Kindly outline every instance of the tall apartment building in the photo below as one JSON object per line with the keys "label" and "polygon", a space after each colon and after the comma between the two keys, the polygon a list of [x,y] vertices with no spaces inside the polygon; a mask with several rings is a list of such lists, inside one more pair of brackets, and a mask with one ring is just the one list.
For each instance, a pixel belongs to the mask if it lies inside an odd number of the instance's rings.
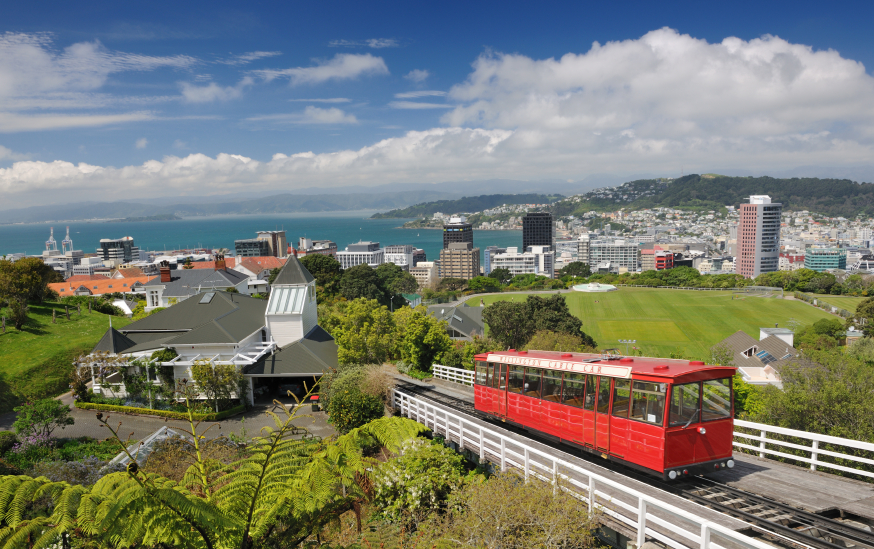
{"label": "tall apartment building", "polygon": [[465,217],[451,217],[449,223],[443,225],[443,248],[448,249],[450,243],[458,242],[465,243],[473,243],[473,231],[472,224],[468,223]]}
{"label": "tall apartment building", "polygon": [[847,250],[839,248],[824,248],[810,247],[805,250],[804,259],[804,268],[820,272],[835,269],[846,270],[847,262]]}
{"label": "tall apartment building", "polygon": [[410,268],[410,274],[414,277],[421,288],[435,288],[439,278],[439,271],[436,262],[420,261],[414,267]]}
{"label": "tall apartment building", "polygon": [[413,266],[415,266],[422,262],[426,262],[427,260],[426,252],[422,249],[414,249],[413,258]]}
{"label": "tall apartment building", "polygon": [[374,269],[384,262],[384,253],[380,246],[379,242],[362,241],[358,243],[348,245],[345,250],[337,253],[336,258],[341,263],[341,268],[346,269],[362,264],[368,264]]}
{"label": "tall apartment building", "polygon": [[474,248],[470,242],[453,242],[445,249],[441,250],[440,255],[440,262],[439,269],[441,278],[459,278],[467,280],[475,277],[480,276],[480,248]]}
{"label": "tall apartment building", "polygon": [[737,273],[747,278],[754,278],[762,273],[777,271],[779,267],[780,235],[782,204],[778,203],[772,203],[770,197],[766,195],[754,195],[749,198],[750,204],[741,204],[739,223],[737,229],[737,258],[736,265]]}
{"label": "tall apartment building", "polygon": [[623,240],[617,240],[613,242],[603,241],[591,241],[589,245],[589,252],[590,264],[593,270],[604,270],[612,272],[618,272],[623,271],[634,272],[638,270],[640,266],[640,258],[638,246],[633,243],[627,243]]}
{"label": "tall apartment building", "polygon": [[484,250],[483,257],[483,274],[487,276],[490,274],[494,267],[492,265],[493,259],[495,255],[502,253],[506,253],[507,248],[503,248],[492,245],[494,246],[489,246]]}
{"label": "tall apartment building", "polygon": [[105,266],[110,267],[115,267],[122,264],[140,260],[140,249],[135,246],[133,237],[128,236],[117,239],[100,239],[100,247],[95,251],[101,255]]}
{"label": "tall apartment building", "polygon": [[522,249],[525,250],[532,246],[549,246],[554,250],[555,242],[555,225],[552,214],[547,212],[531,212],[522,217],[523,235]]}
{"label": "tall apartment building", "polygon": [[408,271],[414,264],[414,255],[416,248],[411,245],[389,245],[384,248],[384,262],[389,263],[393,263]]}
{"label": "tall apartment building", "polygon": [[274,257],[283,258],[287,257],[288,253],[288,244],[286,238],[286,232],[283,230],[277,230],[273,231],[257,231],[257,239],[265,241],[268,243],[269,251],[269,255]]}

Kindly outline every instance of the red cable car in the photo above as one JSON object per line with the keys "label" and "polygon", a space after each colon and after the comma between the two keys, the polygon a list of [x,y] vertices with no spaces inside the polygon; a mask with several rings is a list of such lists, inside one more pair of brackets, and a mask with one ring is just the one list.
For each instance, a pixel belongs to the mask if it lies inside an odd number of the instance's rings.
{"label": "red cable car", "polygon": [[570,445],[668,480],[732,467],[733,416],[732,379],[736,369],[732,367],[707,366],[702,362],[672,359],[625,357],[609,354],[565,353],[542,351],[511,351],[476,355],[475,406],[480,413],[520,426],[547,438]]}

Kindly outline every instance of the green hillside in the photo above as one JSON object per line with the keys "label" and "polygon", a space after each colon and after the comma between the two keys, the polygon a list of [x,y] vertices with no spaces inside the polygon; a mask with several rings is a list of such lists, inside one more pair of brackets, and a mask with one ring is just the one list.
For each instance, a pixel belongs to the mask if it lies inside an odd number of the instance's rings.
{"label": "green hillside", "polygon": [[[637,340],[637,346],[650,356],[667,356],[678,347],[691,357],[705,360],[709,356],[709,348],[733,333],[740,330],[757,339],[760,327],[786,326],[791,318],[805,326],[823,318],[837,318],[801,301],[749,297],[744,299],[733,299],[732,292],[712,292],[635,288],[621,288],[617,291],[601,294],[571,293],[565,294],[570,311],[583,321],[583,330],[594,338],[601,348],[621,348],[624,353],[625,346],[618,343],[619,338]],[[498,300],[525,300],[527,294],[505,294],[483,297],[486,305]]]}
{"label": "green hillside", "polygon": [[476,212],[507,204],[540,204],[551,203],[564,197],[560,195],[528,194],[494,194],[469,197],[465,197],[455,200],[441,200],[421,203],[405,208],[392,210],[387,212],[374,214],[371,218],[413,218],[430,216],[437,212],[449,214],[468,212]]}
{"label": "green hillside", "polygon": [[[72,360],[83,352],[91,351],[109,327],[109,316],[96,312],[89,314],[86,309],[80,317],[73,308],[69,322],[64,315],[64,306],[56,303],[47,303],[40,305],[30,305],[30,319],[22,331],[14,330],[7,317],[6,334],[0,333],[0,411],[7,411],[24,400],[61,394],[67,390]],[[112,317],[113,326],[121,327],[130,323],[129,319],[121,317]],[[57,323],[52,325],[52,308],[57,312]],[[7,316],[6,309],[0,309],[0,316]]]}

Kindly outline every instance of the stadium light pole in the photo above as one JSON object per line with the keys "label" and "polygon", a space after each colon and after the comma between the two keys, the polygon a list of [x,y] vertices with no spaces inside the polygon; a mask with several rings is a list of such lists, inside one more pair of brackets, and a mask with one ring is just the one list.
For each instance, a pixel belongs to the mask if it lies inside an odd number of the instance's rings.
{"label": "stadium light pole", "polygon": [[628,356],[628,345],[631,344],[635,344],[637,340],[625,340],[621,339],[617,342],[625,344],[626,348],[626,356]]}

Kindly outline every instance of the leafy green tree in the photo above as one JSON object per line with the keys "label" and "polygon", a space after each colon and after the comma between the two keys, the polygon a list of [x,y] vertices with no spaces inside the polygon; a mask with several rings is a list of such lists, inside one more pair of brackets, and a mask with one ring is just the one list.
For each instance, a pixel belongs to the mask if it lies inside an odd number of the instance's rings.
{"label": "leafy green tree", "polygon": [[70,415],[70,408],[59,401],[55,399],[48,398],[39,400],[16,407],[14,411],[18,414],[13,426],[17,434],[21,436],[38,436],[49,437],[58,426],[63,430],[66,426],[74,424],[74,420]]}
{"label": "leafy green tree", "polygon": [[[276,428],[266,427],[248,446],[244,457],[228,465],[204,457],[204,442],[189,406],[190,466],[180,484],[155,473],[143,473],[132,454],[126,471],[108,474],[89,487],[20,476],[0,476],[0,499],[22,503],[7,507],[0,535],[3,548],[21,547],[24,539],[35,547],[46,547],[60,540],[65,546],[73,536],[100,547],[174,547],[196,549],[251,549],[255,547],[296,547],[319,531],[323,525],[346,511],[360,509],[374,464],[361,450],[375,440],[393,451],[426,428],[406,418],[380,418],[337,438],[324,441],[312,437],[292,438],[299,430],[298,410],[284,410],[284,418],[268,410]],[[121,445],[127,446],[117,435],[117,430],[101,412],[96,416]],[[46,513],[33,513],[30,503],[39,501]]]}
{"label": "leafy green tree", "polygon": [[369,300],[375,300],[381,304],[387,306],[389,305],[390,294],[384,288],[381,280],[374,269],[366,264],[362,264],[349,268],[343,272],[340,282],[340,294],[349,301],[361,298]]}
{"label": "leafy green tree", "polygon": [[488,275],[489,277],[494,279],[498,281],[501,285],[506,285],[513,277],[509,269],[502,267],[492,270]]}
{"label": "leafy green tree", "polygon": [[396,356],[419,371],[428,372],[439,357],[451,348],[452,342],[446,332],[446,324],[429,315],[423,305],[415,308],[405,308],[395,311],[394,316],[397,329],[395,344]]}
{"label": "leafy green tree", "polygon": [[482,276],[478,276],[468,281],[467,285],[469,290],[475,293],[484,293],[501,292],[501,284],[496,278]]}
{"label": "leafy green tree", "polygon": [[23,258],[15,262],[0,259],[0,299],[7,301],[11,319],[16,329],[21,330],[27,320],[28,310],[27,306],[28,302],[42,302],[49,291],[48,284],[57,280],[58,276],[56,272],[39,258]]}
{"label": "leafy green tree", "polygon": [[235,365],[225,365],[213,364],[207,360],[196,360],[191,367],[192,380],[196,383],[198,391],[206,397],[207,401],[212,403],[216,412],[219,412],[219,400],[230,400],[235,391],[242,402],[244,397],[240,393],[242,383],[244,379],[241,371]]}
{"label": "leafy green tree", "polygon": [[460,290],[467,285],[466,279],[446,277],[448,278],[442,278],[439,283],[438,288],[442,290],[455,291]]}
{"label": "leafy green tree", "polygon": [[857,329],[861,329],[866,337],[870,338],[874,336],[874,298],[868,298],[858,304],[855,313],[854,318],[848,321],[848,325],[855,325]]}
{"label": "leafy green tree", "polygon": [[275,268],[270,270],[270,272],[268,276],[268,284],[272,285],[279,274],[283,268],[279,267],[281,268]]}
{"label": "leafy green tree", "polygon": [[532,332],[529,310],[525,303],[501,300],[488,305],[483,311],[483,318],[488,326],[490,336],[496,340],[506,349],[521,349],[531,336]]}
{"label": "leafy green tree", "polygon": [[376,273],[380,280],[383,288],[387,293],[396,295],[404,293],[414,293],[418,288],[418,284],[412,275],[399,266],[393,263],[383,263],[377,267]]}
{"label": "leafy green tree", "polygon": [[588,352],[595,351],[593,347],[585,345],[582,337],[568,333],[545,330],[541,330],[534,333],[530,340],[525,347],[526,350],[560,351],[565,352]]}
{"label": "leafy green tree", "polygon": [[390,359],[394,342],[395,321],[393,316],[386,307],[375,300],[357,299],[356,300],[338,305],[337,312],[327,323],[326,329],[332,334],[338,346],[338,359],[341,364],[381,364]]}
{"label": "leafy green tree", "polygon": [[333,398],[329,400],[326,410],[330,419],[331,424],[335,426],[340,433],[347,433],[353,429],[361,427],[374,420],[384,416],[384,404],[380,398],[364,393],[359,387],[351,387],[344,390],[335,391]]}
{"label": "leafy green tree", "polygon": [[337,294],[339,290],[339,284],[342,273],[341,265],[335,258],[329,255],[319,254],[308,254],[299,260],[303,266],[311,273],[316,280],[317,288],[320,288],[325,296],[332,296]]}
{"label": "leafy green tree", "polygon": [[589,265],[580,261],[576,261],[568,264],[561,269],[560,269],[559,273],[562,277],[568,275],[574,277],[588,278],[591,274],[591,269]]}

